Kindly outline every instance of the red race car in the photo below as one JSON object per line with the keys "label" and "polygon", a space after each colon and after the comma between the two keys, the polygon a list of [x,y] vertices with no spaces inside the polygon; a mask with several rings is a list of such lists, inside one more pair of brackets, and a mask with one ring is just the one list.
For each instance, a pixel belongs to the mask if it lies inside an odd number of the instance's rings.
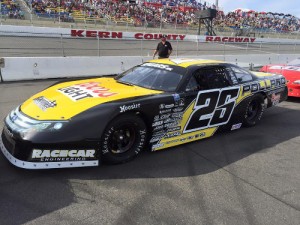
{"label": "red race car", "polygon": [[300,58],[298,58],[294,60],[287,64],[271,64],[263,66],[260,70],[262,72],[266,72],[280,74],[284,75],[287,81],[288,92],[288,96],[295,97],[300,97]]}

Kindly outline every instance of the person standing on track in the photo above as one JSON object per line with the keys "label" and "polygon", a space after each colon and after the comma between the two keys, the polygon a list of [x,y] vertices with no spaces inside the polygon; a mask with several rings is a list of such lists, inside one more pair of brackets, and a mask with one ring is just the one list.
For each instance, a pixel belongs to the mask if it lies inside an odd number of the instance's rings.
{"label": "person standing on track", "polygon": [[155,51],[154,52],[153,57],[154,59],[157,53],[158,53],[158,59],[167,58],[171,55],[173,48],[172,50],[172,46],[170,42],[166,41],[166,35],[162,35],[161,40],[161,42],[159,42]]}

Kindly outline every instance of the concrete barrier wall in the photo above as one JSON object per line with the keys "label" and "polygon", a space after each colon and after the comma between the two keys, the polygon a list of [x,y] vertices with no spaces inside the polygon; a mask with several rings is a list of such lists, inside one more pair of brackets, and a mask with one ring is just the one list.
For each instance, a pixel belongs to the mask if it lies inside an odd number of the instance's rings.
{"label": "concrete barrier wall", "polygon": [[144,60],[148,60],[147,58],[137,57],[37,57],[6,57],[4,60],[4,68],[1,69],[2,79],[4,81],[32,80],[37,79],[57,78],[68,77],[96,76],[116,74],[120,73],[136,65],[141,64]]}
{"label": "concrete barrier wall", "polygon": [[[57,78],[72,77],[97,76],[118,74],[135,66],[153,58],[151,57],[129,57],[131,56],[123,57],[108,56],[104,57],[29,57],[10,57],[2,58],[4,62],[1,69],[2,82],[9,81],[32,80],[39,79]],[[246,68],[249,67],[250,63],[256,66],[261,66],[265,64],[276,63],[286,63],[299,56],[291,54],[287,55],[278,55],[274,54],[272,55],[229,55],[225,56],[221,55],[203,55],[200,57],[190,56],[186,56],[183,58],[196,58],[220,60],[232,63]]]}

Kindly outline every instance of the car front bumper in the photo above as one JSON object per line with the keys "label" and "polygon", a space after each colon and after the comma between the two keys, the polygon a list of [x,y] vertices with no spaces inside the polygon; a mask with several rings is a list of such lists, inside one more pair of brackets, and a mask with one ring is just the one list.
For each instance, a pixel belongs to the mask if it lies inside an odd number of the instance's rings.
{"label": "car front bumper", "polygon": [[[23,168],[26,169],[45,169],[64,168],[85,167],[98,166],[99,164],[99,160],[91,160],[71,161],[57,161],[53,162],[49,161],[45,162],[38,162],[21,159],[17,158],[15,148],[14,151],[10,151],[8,146],[9,141],[5,134],[5,131],[3,131],[1,136],[0,137],[0,147],[1,151],[10,163],[17,167]],[[21,149],[17,150],[20,151]]]}

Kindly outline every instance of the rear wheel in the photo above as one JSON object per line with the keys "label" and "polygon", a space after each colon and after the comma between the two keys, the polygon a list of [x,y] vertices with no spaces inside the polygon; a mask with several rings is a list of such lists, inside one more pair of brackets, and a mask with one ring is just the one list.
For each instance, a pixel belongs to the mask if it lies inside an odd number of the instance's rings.
{"label": "rear wheel", "polygon": [[129,114],[118,117],[108,124],[101,139],[101,143],[100,148],[101,148],[103,161],[108,163],[115,164],[124,162],[128,161],[132,159],[144,148],[146,141],[146,136],[147,132],[145,123],[141,118],[133,114]]}
{"label": "rear wheel", "polygon": [[249,103],[246,110],[243,123],[246,127],[250,127],[255,126],[257,122],[261,119],[264,109],[264,98],[261,94],[257,94],[253,96],[249,102]]}

